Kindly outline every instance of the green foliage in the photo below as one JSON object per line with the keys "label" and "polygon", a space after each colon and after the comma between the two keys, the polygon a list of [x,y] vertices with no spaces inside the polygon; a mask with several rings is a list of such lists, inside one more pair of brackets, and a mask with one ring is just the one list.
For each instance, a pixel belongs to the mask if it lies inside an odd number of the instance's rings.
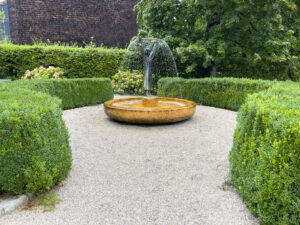
{"label": "green foliage", "polygon": [[256,93],[256,92],[270,88],[274,83],[270,81],[257,80],[232,78],[212,78],[190,79],[161,78],[158,83],[158,95],[166,97],[177,97],[191,100],[196,102],[200,104],[222,108],[234,110],[238,110],[241,104],[243,104],[248,94]]}
{"label": "green foliage", "polygon": [[63,109],[67,109],[97,104],[102,103],[113,98],[113,91],[111,82],[109,78],[83,78],[79,79],[71,79],[31,80],[23,80],[15,81],[10,84],[11,87],[25,88],[49,94],[57,97],[62,100],[62,105]]}
{"label": "green foliage", "polygon": [[238,122],[234,137],[234,144],[230,155],[230,159],[232,182],[251,211],[260,218],[261,224],[280,225],[285,224],[294,225],[299,224],[300,218],[300,141],[300,84],[286,83],[288,84],[278,84],[266,91],[254,94],[248,97],[244,105],[242,105],[238,114]]}
{"label": "green foliage", "polygon": [[180,76],[187,77],[203,77],[213,73],[214,69],[218,69],[218,76],[232,76],[274,80],[289,80],[300,81],[300,62],[299,58],[300,52],[299,46],[300,26],[299,0],[278,1],[274,0],[263,1],[259,0],[231,0],[223,1],[213,0],[209,1],[205,0],[141,0],[136,7],[138,11],[138,22],[140,26],[139,37],[154,37],[163,39],[170,45],[176,60]]}
{"label": "green foliage", "polygon": [[27,70],[25,73],[25,75],[20,79],[59,79],[62,77],[63,73],[63,72],[59,67],[55,67],[51,66],[47,68],[41,66],[41,67],[35,69],[31,71]]}
{"label": "green foliage", "polygon": [[143,74],[142,74],[137,71],[131,71],[133,72],[127,71],[120,71],[112,77],[112,82],[113,88],[115,93],[124,94],[142,95],[146,94],[145,93],[143,86]]}
{"label": "green foliage", "polygon": [[62,117],[62,113],[61,106],[65,109],[101,103],[112,98],[113,94],[111,82],[109,78],[82,78],[84,79],[38,80],[22,80],[13,82],[8,84],[0,83],[0,133],[1,137],[0,142],[0,193],[2,191],[14,194],[27,193],[38,193],[50,188],[65,178],[70,169],[71,163],[71,152],[68,141],[68,133]]}
{"label": "green foliage", "polygon": [[[3,20],[5,16],[3,12],[0,11],[0,24],[3,23]],[[0,30],[0,34],[3,32],[1,28]],[[1,2],[0,5],[1,7]]]}
{"label": "green foliage", "polygon": [[37,45],[29,46],[19,46],[11,44],[2,44],[0,47],[0,78],[5,78],[20,79],[24,74],[26,70],[33,70],[33,69],[41,66],[48,67],[50,66],[59,67],[64,71],[64,78],[79,78],[86,77],[90,78],[95,77],[111,77],[117,72],[122,62],[125,50],[117,49],[108,49],[101,47],[97,48],[90,46],[83,48],[68,46],[60,46],[56,45],[50,46],[41,46]]}
{"label": "green foliage", "polygon": [[10,85],[0,84],[0,169],[0,192],[5,192],[13,194],[30,193],[39,193],[51,187],[65,178],[71,167],[71,151],[68,141],[68,132],[62,117],[61,100],[39,92],[35,92],[30,90],[17,88]]}

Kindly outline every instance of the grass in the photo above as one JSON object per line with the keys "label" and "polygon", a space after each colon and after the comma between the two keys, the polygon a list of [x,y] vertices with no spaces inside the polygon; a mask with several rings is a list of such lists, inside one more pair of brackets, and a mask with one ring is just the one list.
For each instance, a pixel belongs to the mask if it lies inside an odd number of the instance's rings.
{"label": "grass", "polygon": [[56,193],[52,192],[47,192],[37,196],[32,200],[26,203],[25,208],[24,206],[23,210],[31,210],[41,207],[43,208],[44,212],[53,212],[56,206],[60,201],[60,199]]}
{"label": "grass", "polygon": [[220,186],[221,190],[226,191],[235,191],[231,180],[229,179],[227,180]]}
{"label": "grass", "polygon": [[50,212],[54,210],[56,206],[60,201],[60,199],[55,193],[49,192],[47,193],[45,193],[38,196],[33,200],[33,205],[36,206],[42,206],[44,209],[44,211]]}

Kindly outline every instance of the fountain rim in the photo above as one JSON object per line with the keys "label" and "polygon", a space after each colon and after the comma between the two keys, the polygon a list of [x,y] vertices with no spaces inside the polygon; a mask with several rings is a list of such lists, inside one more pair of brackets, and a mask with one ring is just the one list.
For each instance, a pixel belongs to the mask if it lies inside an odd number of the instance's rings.
{"label": "fountain rim", "polygon": [[181,106],[172,108],[164,109],[157,109],[149,107],[141,108],[129,108],[114,106],[111,104],[118,102],[133,100],[138,100],[147,99],[146,95],[145,97],[134,97],[115,99],[109,100],[104,103],[104,106],[105,108],[114,109],[125,111],[147,112],[158,112],[173,111],[177,111],[179,110],[193,108],[197,106],[198,105],[194,102],[189,100],[177,98],[159,97],[153,98],[158,100],[160,100],[158,99],[177,102],[181,102],[186,104],[185,106]]}

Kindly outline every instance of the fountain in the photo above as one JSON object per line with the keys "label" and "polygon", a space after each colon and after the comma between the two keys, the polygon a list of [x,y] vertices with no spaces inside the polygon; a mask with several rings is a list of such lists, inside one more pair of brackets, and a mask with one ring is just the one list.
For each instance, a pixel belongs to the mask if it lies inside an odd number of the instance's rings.
{"label": "fountain", "polygon": [[120,99],[110,100],[104,103],[105,113],[111,118],[118,121],[137,124],[164,124],[177,122],[189,119],[193,116],[196,110],[196,104],[192,101],[176,98],[163,98],[154,96],[155,92],[154,86],[156,85],[159,78],[164,77],[178,77],[176,66],[171,50],[165,41],[159,39],[149,38],[137,38],[130,44],[124,57],[124,61],[122,67],[125,70],[144,70],[144,89],[146,93],[146,97],[135,97]]}

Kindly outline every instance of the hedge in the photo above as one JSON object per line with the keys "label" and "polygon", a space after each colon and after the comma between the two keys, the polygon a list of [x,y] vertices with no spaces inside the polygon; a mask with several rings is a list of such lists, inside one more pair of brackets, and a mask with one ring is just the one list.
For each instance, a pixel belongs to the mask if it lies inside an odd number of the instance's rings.
{"label": "hedge", "polygon": [[26,70],[32,70],[37,67],[44,66],[44,67],[53,66],[62,68],[65,73],[65,78],[100,77],[110,77],[116,73],[122,62],[125,50],[119,49],[109,49],[101,47],[97,48],[89,47],[84,48],[59,46],[54,45],[52,46],[40,46],[36,45],[30,46],[23,45],[21,46],[10,44],[2,44],[0,47],[0,79],[5,78],[18,79],[23,76]]}
{"label": "hedge", "polygon": [[45,93],[58,97],[62,100],[62,108],[67,109],[97,104],[102,103],[113,98],[113,91],[110,79],[108,78],[83,78],[79,79],[53,79],[49,80],[45,79],[41,80],[21,80],[12,82],[10,85],[14,87],[24,88],[28,88],[35,91],[39,91]]}
{"label": "hedge", "polygon": [[56,184],[65,178],[69,171],[71,166],[71,151],[68,140],[68,132],[62,117],[61,100],[42,93],[10,86],[11,85],[0,84],[0,176],[0,192],[5,192],[13,194],[30,193],[38,193]]}
{"label": "hedge", "polygon": [[298,225],[300,220],[300,84],[286,83],[288,84],[278,84],[268,90],[251,95],[247,99],[245,103],[241,107],[238,114],[238,123],[234,135],[234,144],[230,156],[231,173],[232,181],[234,185],[252,213],[260,218],[262,224],[283,225],[281,224]]}
{"label": "hedge", "polygon": [[66,177],[71,167],[71,151],[69,146],[67,129],[62,118],[62,108],[65,109],[97,104],[113,98],[113,92],[110,79],[106,78],[83,78],[81,79],[39,80],[23,80],[6,83],[0,82],[0,132],[1,136],[0,143],[0,193],[2,191],[13,194],[30,193],[38,193],[51,187]]}
{"label": "hedge", "polygon": [[195,79],[161,78],[158,83],[158,95],[166,97],[177,97],[191,100],[195,102],[200,104],[222,108],[234,110],[238,110],[239,108],[244,102],[248,94],[256,93],[256,92],[270,88],[275,82],[263,80],[257,80],[233,78],[209,78]]}

